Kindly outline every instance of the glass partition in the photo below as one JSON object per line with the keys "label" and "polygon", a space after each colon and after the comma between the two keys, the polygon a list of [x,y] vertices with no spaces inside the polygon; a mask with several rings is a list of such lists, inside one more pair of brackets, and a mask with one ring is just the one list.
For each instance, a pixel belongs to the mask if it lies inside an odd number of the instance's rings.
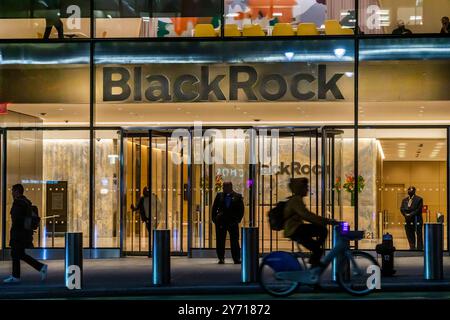
{"label": "glass partition", "polygon": [[350,35],[354,34],[355,22],[355,10],[354,1],[343,1],[335,0],[331,1],[321,0],[296,1],[284,0],[246,0],[240,1],[228,0],[224,0],[225,36],[237,37],[244,36],[302,36],[335,35]]}
{"label": "glass partition", "polygon": [[29,43],[25,44],[9,43],[11,44],[0,44],[0,103],[6,102],[6,109],[0,120],[0,125],[6,127],[67,126],[88,126],[90,117],[89,110],[89,43],[65,43],[53,44],[45,43],[33,44]]}
{"label": "glass partition", "polygon": [[366,34],[393,34],[398,36],[422,33],[439,33],[444,32],[449,34],[450,30],[450,25],[447,17],[447,23],[444,25],[442,18],[449,15],[450,7],[450,2],[445,0],[371,0],[360,1],[360,19],[359,24],[362,32]]}
{"label": "glass partition", "polygon": [[[85,131],[43,131],[31,130],[29,131],[8,131],[7,140],[7,212],[9,212],[13,201],[10,194],[12,185],[20,183],[25,187],[25,196],[31,200],[33,204],[38,207],[41,219],[41,224],[37,234],[34,238],[34,246],[45,248],[59,248],[64,247],[64,232],[83,232],[83,245],[89,248],[89,205],[87,200],[89,196],[89,133]],[[11,224],[10,215],[8,213],[6,230],[10,230]],[[9,231],[6,238],[9,245]]]}
{"label": "glass partition", "polygon": [[[279,40],[268,43],[264,41],[252,41],[248,43],[240,41],[214,42],[187,42],[183,41],[150,43],[136,42],[103,42],[96,45],[95,61],[96,65],[96,126],[186,126],[200,120],[203,124],[242,125],[253,123],[272,125],[286,124],[309,125],[337,125],[353,123],[354,75],[353,40],[320,41],[316,40],[297,42]],[[173,52],[169,57],[164,52]]]}
{"label": "glass partition", "polygon": [[48,0],[40,1],[36,0],[28,1],[6,0],[0,0],[0,39],[41,39],[64,38],[69,39],[86,38],[90,37],[90,0]]}
{"label": "glass partition", "polygon": [[94,13],[95,17],[96,30],[95,34],[97,38],[131,38],[154,37],[191,37],[196,36],[200,37],[207,36],[216,37],[220,35],[220,20],[222,4],[220,0],[190,0],[186,1],[176,0],[122,0],[116,1],[94,0],[95,2],[95,9]]}
{"label": "glass partition", "polygon": [[98,130],[95,134],[95,210],[94,218],[95,220],[94,241],[94,248],[116,248],[120,246],[120,132],[114,131],[103,131]]}
{"label": "glass partition", "polygon": [[[365,178],[363,190],[360,194],[359,205],[359,228],[366,231],[366,239],[359,242],[362,249],[374,249],[377,243],[381,243],[383,235],[387,233],[392,234],[395,248],[402,250],[423,250],[423,223],[436,223],[442,215],[444,223],[444,230],[447,230],[447,129],[391,129],[359,129],[359,142],[360,174]],[[415,187],[416,192],[413,198],[421,199],[422,205],[414,199],[409,203],[408,188]],[[447,233],[444,232],[444,248],[447,247]],[[410,214],[409,208],[414,211]]]}

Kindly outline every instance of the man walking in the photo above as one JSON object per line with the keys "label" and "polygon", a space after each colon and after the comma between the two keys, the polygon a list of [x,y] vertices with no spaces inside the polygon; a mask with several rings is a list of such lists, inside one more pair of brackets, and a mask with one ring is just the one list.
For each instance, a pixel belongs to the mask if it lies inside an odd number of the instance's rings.
{"label": "man walking", "polygon": [[[423,203],[423,199],[416,195],[416,189],[413,185],[408,188],[408,196],[402,202],[400,210],[402,214],[405,218],[405,230],[406,234],[409,244],[411,250],[423,250],[423,241],[422,232],[423,220],[422,215]],[[417,246],[415,245],[417,240]]]}
{"label": "man walking", "polygon": [[232,257],[235,264],[240,264],[239,225],[244,215],[244,205],[242,195],[233,191],[233,186],[231,182],[224,182],[223,187],[223,192],[217,194],[212,207],[212,220],[215,224],[216,228],[216,246],[217,256],[219,260],[219,264],[225,264],[225,244],[227,232],[229,233],[230,237]]}
{"label": "man walking", "polygon": [[27,230],[25,227],[25,219],[31,210],[32,203],[24,195],[24,188],[21,184],[17,184],[12,187],[12,196],[14,200],[10,211],[12,224],[10,234],[10,240],[12,263],[12,275],[3,281],[5,283],[19,283],[21,275],[20,272],[20,260],[22,260],[41,273],[41,280],[45,280],[47,276],[47,265],[41,263],[25,253],[25,248],[33,248],[33,230]]}

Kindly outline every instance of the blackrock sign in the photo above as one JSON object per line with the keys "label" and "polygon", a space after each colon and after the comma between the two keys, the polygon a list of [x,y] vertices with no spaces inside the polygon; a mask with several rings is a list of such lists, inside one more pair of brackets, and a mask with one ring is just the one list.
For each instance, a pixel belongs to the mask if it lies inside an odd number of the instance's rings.
{"label": "blackrock sign", "polygon": [[102,68],[102,101],[107,102],[193,102],[220,101],[274,101],[341,100],[345,99],[343,87],[350,88],[352,83],[345,74],[342,66],[335,66],[330,67],[324,64],[312,65],[296,63],[292,64],[275,64],[241,65],[156,65],[134,66],[106,66]]}

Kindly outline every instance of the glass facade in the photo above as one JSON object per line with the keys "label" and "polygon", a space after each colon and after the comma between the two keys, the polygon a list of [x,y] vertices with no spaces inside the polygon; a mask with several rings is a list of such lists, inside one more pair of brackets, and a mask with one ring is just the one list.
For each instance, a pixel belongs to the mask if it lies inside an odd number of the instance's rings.
{"label": "glass facade", "polygon": [[[291,241],[269,227],[267,213],[277,202],[290,196],[287,184],[291,177],[308,177],[311,187],[305,201],[310,210],[320,215],[350,222],[351,228],[365,231],[365,238],[358,243],[359,248],[373,250],[387,232],[394,236],[394,245],[401,250],[415,249],[407,235],[408,224],[399,210],[408,186],[415,186],[424,203],[423,222],[436,222],[443,215],[446,251],[448,232],[448,149],[450,93],[450,38],[440,33],[439,1],[390,1],[305,1],[298,5],[293,1],[189,1],[198,11],[189,10],[184,1],[124,1],[74,1],[81,10],[80,17],[66,16],[70,5],[61,1],[47,1],[46,9],[9,1],[0,1],[0,24],[18,23],[8,31],[0,25],[0,63],[1,187],[2,194],[1,247],[8,250],[12,184],[23,183],[28,197],[38,206],[43,219],[34,247],[43,249],[63,248],[65,231],[83,232],[85,249],[118,251],[124,254],[146,254],[152,245],[152,229],[171,229],[173,253],[198,256],[215,248],[215,229],[211,217],[212,204],[224,181],[232,181],[236,191],[243,195],[245,210],[242,226],[259,226],[261,252],[296,249]],[[54,12],[64,25],[82,21],[77,32],[64,27],[64,38],[58,40],[58,27],[51,30],[49,41],[42,40],[46,22]],[[148,227],[136,207],[146,186],[152,195]],[[398,20],[403,20],[412,34],[390,35]],[[264,39],[249,31],[248,25],[261,28]],[[206,40],[209,25],[215,35]],[[339,22],[333,33],[331,20]],[[44,19],[42,27],[35,19]]]}

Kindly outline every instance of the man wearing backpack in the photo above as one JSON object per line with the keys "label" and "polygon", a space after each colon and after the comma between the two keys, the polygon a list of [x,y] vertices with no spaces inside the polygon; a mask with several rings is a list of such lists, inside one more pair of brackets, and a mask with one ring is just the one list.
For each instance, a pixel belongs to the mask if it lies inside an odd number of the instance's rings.
{"label": "man wearing backpack", "polygon": [[41,280],[45,280],[47,276],[47,265],[41,263],[25,253],[25,248],[33,248],[33,229],[27,229],[25,221],[32,211],[32,203],[24,195],[24,188],[21,184],[17,184],[12,187],[12,196],[14,200],[11,209],[11,220],[12,222],[10,234],[10,242],[12,262],[12,275],[3,281],[5,283],[20,283],[20,260],[23,260],[35,269],[41,273]]}
{"label": "man wearing backpack", "polygon": [[309,182],[307,178],[292,178],[289,183],[289,187],[294,195],[288,201],[284,210],[284,233],[285,237],[289,238],[299,243],[312,252],[310,260],[311,267],[322,267],[320,260],[323,254],[323,246],[327,237],[328,233],[326,226],[328,224],[335,225],[339,223],[334,220],[321,217],[309,211],[302,199],[308,195],[308,184]]}
{"label": "man wearing backpack", "polygon": [[240,256],[239,235],[239,225],[244,215],[244,205],[242,195],[233,191],[233,186],[231,182],[223,182],[223,192],[217,194],[212,207],[212,220],[216,226],[216,248],[219,264],[224,264],[225,252],[225,246],[227,231],[230,235],[231,251],[234,264],[241,264]]}

